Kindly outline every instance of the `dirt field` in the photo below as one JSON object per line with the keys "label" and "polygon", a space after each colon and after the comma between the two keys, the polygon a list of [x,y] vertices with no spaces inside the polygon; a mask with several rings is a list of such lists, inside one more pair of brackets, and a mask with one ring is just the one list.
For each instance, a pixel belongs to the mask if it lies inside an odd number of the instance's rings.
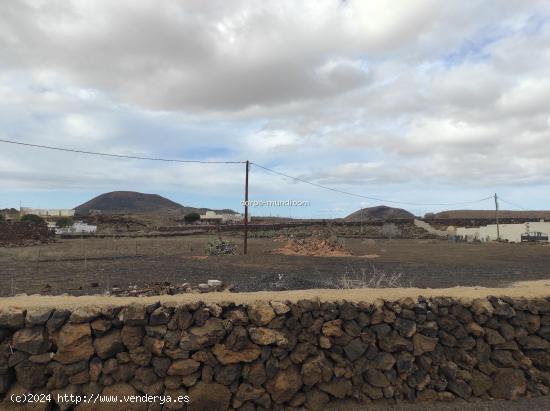
{"label": "dirt field", "polygon": [[[363,284],[370,284],[374,277],[383,287],[391,278],[397,286],[405,287],[434,288],[465,286],[501,287],[517,281],[550,279],[550,247],[540,245],[487,243],[483,244],[453,243],[441,240],[396,240],[340,239],[344,247],[351,252],[352,256],[326,257],[272,254],[282,244],[267,238],[254,238],[249,241],[249,255],[203,257],[203,250],[206,243],[217,236],[200,236],[157,238],[86,239],[62,240],[52,244],[22,248],[0,248],[0,296],[9,296],[21,293],[39,293],[48,285],[52,294],[67,293],[77,295],[102,293],[114,286],[124,287],[160,281],[200,283],[212,278],[235,284],[235,291],[247,291],[353,287]],[[237,243],[241,252],[241,238],[236,236],[222,237]]]}
{"label": "dirt field", "polygon": [[517,401],[493,400],[470,402],[459,400],[451,402],[428,402],[413,404],[408,403],[390,404],[376,403],[378,404],[361,404],[351,401],[335,401],[328,404],[325,408],[326,411],[503,411],[541,411],[550,409],[550,396],[533,398],[523,398]]}

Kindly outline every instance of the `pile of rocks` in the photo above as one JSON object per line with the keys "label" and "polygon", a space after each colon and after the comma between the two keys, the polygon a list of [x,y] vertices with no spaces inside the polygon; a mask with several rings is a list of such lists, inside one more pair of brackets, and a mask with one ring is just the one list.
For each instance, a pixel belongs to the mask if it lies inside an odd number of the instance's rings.
{"label": "pile of rocks", "polygon": [[337,238],[333,237],[325,238],[312,236],[312,237],[297,239],[291,239],[284,247],[273,250],[273,253],[278,254],[290,255],[313,256],[348,256],[352,255]]}
{"label": "pile of rocks", "polygon": [[[364,402],[386,399],[415,401],[490,398],[515,399],[521,396],[547,395],[550,387],[550,301],[546,299],[512,299],[497,297],[466,302],[443,298],[360,303],[305,300],[297,302],[256,302],[244,307],[230,302],[205,304],[201,302],[179,305],[154,303],[102,308],[51,309],[47,308],[11,309],[0,313],[0,395],[4,395],[3,407],[10,409],[10,395],[25,392],[47,392],[55,394],[153,395],[190,396],[190,404],[143,404],[125,405],[126,409],[145,410],[175,409],[200,410],[292,410],[297,409],[322,410],[330,400],[349,398]],[[79,404],[75,410],[110,410],[106,404]],[[71,409],[72,405],[63,402],[61,410]]]}

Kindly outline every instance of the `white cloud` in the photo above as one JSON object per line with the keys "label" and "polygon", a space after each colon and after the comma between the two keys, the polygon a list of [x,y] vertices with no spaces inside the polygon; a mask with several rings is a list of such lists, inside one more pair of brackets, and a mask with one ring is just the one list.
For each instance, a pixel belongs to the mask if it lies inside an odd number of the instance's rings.
{"label": "white cloud", "polygon": [[[416,200],[450,186],[492,188],[519,184],[542,185],[550,178],[546,159],[550,156],[550,6],[544,1],[523,2],[518,0],[476,2],[422,0],[414,1],[247,1],[228,2],[162,1],[26,1],[5,3],[0,23],[0,137],[106,152],[173,157],[250,160],[296,175],[351,190],[395,197],[417,195]],[[186,184],[180,184],[179,172],[161,165],[72,158],[63,155],[1,146],[3,187],[76,188],[83,185],[115,190],[126,182],[134,186],[199,191],[209,183],[228,195],[239,190],[242,170],[212,169],[217,178],[199,168],[187,168]],[[294,184],[278,187],[282,180],[262,174],[267,186],[258,189],[281,193],[300,189]],[[405,186],[420,190],[417,194],[403,191]],[[330,199],[330,192],[317,198]]]}

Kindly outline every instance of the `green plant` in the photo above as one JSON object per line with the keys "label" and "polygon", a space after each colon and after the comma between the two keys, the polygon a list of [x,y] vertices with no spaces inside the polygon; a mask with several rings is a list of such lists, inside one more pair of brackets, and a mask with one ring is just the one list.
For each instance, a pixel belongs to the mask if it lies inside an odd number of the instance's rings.
{"label": "green plant", "polygon": [[72,226],[74,224],[74,220],[72,218],[68,217],[61,217],[57,219],[56,223],[56,227],[59,228],[64,228]]}
{"label": "green plant", "polygon": [[33,214],[27,214],[23,216],[22,216],[20,220],[20,221],[25,222],[25,221],[33,223],[40,224],[44,223],[44,219],[37,215]]}
{"label": "green plant", "polygon": [[206,247],[205,247],[204,251],[206,255],[214,256],[221,255],[234,255],[236,252],[236,245],[228,241],[220,239],[218,239],[207,243]]}
{"label": "green plant", "polygon": [[189,213],[184,216],[184,219],[186,223],[192,223],[196,222],[200,220],[200,215],[197,213],[192,212],[194,213]]}

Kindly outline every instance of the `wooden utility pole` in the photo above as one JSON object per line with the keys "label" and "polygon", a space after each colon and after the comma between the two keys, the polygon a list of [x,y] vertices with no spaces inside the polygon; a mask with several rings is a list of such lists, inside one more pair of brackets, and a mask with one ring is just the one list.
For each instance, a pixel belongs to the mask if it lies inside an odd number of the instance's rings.
{"label": "wooden utility pole", "polygon": [[497,230],[497,241],[500,241],[500,237],[499,218],[499,211],[498,198],[497,193],[494,194],[495,206],[495,214]]}
{"label": "wooden utility pole", "polygon": [[249,175],[250,163],[248,159],[246,162],[245,189],[245,201],[244,224],[244,235],[243,254],[247,255],[248,226],[248,202],[249,180]]}

